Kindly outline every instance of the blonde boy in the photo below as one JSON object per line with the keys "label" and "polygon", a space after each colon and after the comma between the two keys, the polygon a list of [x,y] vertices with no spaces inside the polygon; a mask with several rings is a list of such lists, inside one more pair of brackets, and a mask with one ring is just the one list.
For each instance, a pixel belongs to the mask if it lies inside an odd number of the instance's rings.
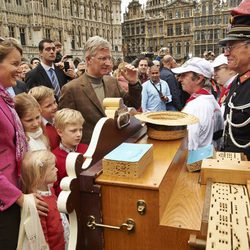
{"label": "blonde boy", "polygon": [[34,87],[30,89],[29,94],[33,96],[37,101],[39,104],[41,108],[41,112],[43,119],[43,123],[45,127],[46,132],[45,130],[47,136],[48,136],[50,142],[50,146],[51,150],[52,150],[59,146],[60,140],[60,138],[56,131],[56,130],[53,124],[54,122],[54,117],[58,107],[57,103],[55,98],[53,89],[43,86],[37,86],[39,87]]}
{"label": "blonde boy", "polygon": [[88,148],[88,144],[80,144],[82,137],[82,126],[84,122],[84,119],[79,111],[67,108],[64,109],[57,111],[55,115],[54,121],[55,127],[59,136],[60,136],[61,140],[59,147],[58,147],[52,151],[55,155],[57,159],[57,164],[56,165],[58,169],[58,177],[57,181],[54,185],[55,191],[58,196],[60,192],[60,183],[61,179],[67,176],[66,169],[66,158],[69,152],[76,152],[84,154]]}

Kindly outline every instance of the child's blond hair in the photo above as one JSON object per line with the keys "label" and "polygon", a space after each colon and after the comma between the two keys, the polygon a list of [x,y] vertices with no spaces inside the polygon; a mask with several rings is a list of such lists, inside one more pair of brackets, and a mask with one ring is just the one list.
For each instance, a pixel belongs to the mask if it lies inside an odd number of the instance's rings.
{"label": "child's blond hair", "polygon": [[40,105],[41,105],[44,100],[49,97],[54,96],[54,90],[45,86],[39,86],[31,88],[29,92],[27,93],[33,96],[37,101]]}
{"label": "child's blond hair", "polygon": [[45,175],[48,167],[52,165],[55,165],[56,158],[53,153],[52,153],[48,150],[39,150],[35,151],[30,151],[25,154],[21,165],[21,175],[22,187],[23,193],[27,194],[32,193],[37,191],[37,187],[38,185],[43,183],[44,181]]}
{"label": "child's blond hair", "polygon": [[79,111],[67,108],[64,108],[56,112],[54,119],[54,124],[56,129],[64,130],[67,126],[77,124],[82,124],[84,123],[84,119],[82,115]]}
{"label": "child's blond hair", "polygon": [[[26,93],[20,93],[14,97],[15,107],[15,109],[20,119],[22,119],[27,113],[32,111],[37,108],[41,115],[41,108],[39,104],[35,98],[33,96]],[[47,137],[43,133],[42,138],[48,149],[49,146],[49,142]],[[41,122],[41,126],[44,132],[44,128],[42,123]],[[27,135],[27,139],[29,142],[29,138]]]}
{"label": "child's blond hair", "polygon": [[24,116],[25,116],[27,112],[32,111],[36,108],[41,112],[41,109],[39,104],[36,99],[32,96],[26,93],[20,93],[14,97],[15,105],[15,109],[17,113],[21,120]]}

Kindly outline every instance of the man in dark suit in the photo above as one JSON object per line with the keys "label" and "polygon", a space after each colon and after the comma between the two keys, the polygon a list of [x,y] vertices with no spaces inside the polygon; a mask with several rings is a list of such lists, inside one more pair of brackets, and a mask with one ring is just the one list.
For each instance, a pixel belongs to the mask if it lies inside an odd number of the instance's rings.
{"label": "man in dark suit", "polygon": [[13,89],[15,93],[15,95],[25,92],[29,91],[28,90],[26,83],[22,81],[18,80],[16,80],[16,84],[17,85],[13,86]]}
{"label": "man in dark suit", "polygon": [[167,82],[170,89],[170,92],[172,96],[172,102],[166,105],[172,108],[169,110],[178,110],[180,111],[183,107],[183,105],[181,103],[181,86],[180,84],[175,77],[173,72],[170,70],[175,67],[176,67],[176,63],[174,58],[170,55],[165,55],[162,60],[162,64],[163,66],[160,73],[160,77],[161,79],[166,81]]}
{"label": "man in dark suit", "polygon": [[71,108],[80,111],[85,120],[83,127],[83,134],[82,143],[89,143],[95,126],[99,119],[106,116],[102,104],[105,97],[121,97],[126,105],[135,107],[136,109],[140,107],[141,103],[141,85],[138,81],[138,73],[134,66],[128,64],[122,73],[125,78],[129,83],[129,89],[128,94],[123,90],[117,80],[109,75],[112,68],[111,46],[109,42],[98,36],[96,36],[89,38],[85,45],[85,54],[86,70],[84,74],[65,85],[62,89],[62,94],[59,103],[59,108]]}
{"label": "man in dark suit", "polygon": [[65,75],[64,71],[55,65],[54,62],[56,57],[55,46],[52,40],[48,39],[44,39],[39,42],[39,50],[41,61],[41,62],[38,66],[27,73],[25,81],[29,89],[33,88],[32,87],[41,85],[54,89],[55,95],[58,99],[60,95],[60,90],[61,88],[70,78]]}

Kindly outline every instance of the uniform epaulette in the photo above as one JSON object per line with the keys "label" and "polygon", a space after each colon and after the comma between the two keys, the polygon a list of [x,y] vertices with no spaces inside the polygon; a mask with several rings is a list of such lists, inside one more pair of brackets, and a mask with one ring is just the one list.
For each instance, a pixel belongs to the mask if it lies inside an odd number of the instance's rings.
{"label": "uniform epaulette", "polygon": [[240,75],[239,81],[242,85],[243,84],[249,79],[250,79],[250,70],[248,71],[244,74],[241,76]]}

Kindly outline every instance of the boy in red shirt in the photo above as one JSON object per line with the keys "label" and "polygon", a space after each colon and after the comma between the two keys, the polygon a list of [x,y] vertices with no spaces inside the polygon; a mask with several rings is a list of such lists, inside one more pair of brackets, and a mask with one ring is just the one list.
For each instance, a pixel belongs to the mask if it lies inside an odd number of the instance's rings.
{"label": "boy in red shirt", "polygon": [[88,148],[88,144],[80,144],[82,136],[82,128],[84,121],[84,119],[79,111],[67,108],[57,111],[55,115],[54,122],[57,132],[61,139],[59,146],[52,151],[57,158],[56,165],[58,170],[57,174],[58,176],[57,180],[54,184],[55,191],[57,196],[58,196],[61,190],[60,187],[60,182],[63,178],[67,176],[66,167],[66,158],[69,152],[75,152],[84,154]]}

